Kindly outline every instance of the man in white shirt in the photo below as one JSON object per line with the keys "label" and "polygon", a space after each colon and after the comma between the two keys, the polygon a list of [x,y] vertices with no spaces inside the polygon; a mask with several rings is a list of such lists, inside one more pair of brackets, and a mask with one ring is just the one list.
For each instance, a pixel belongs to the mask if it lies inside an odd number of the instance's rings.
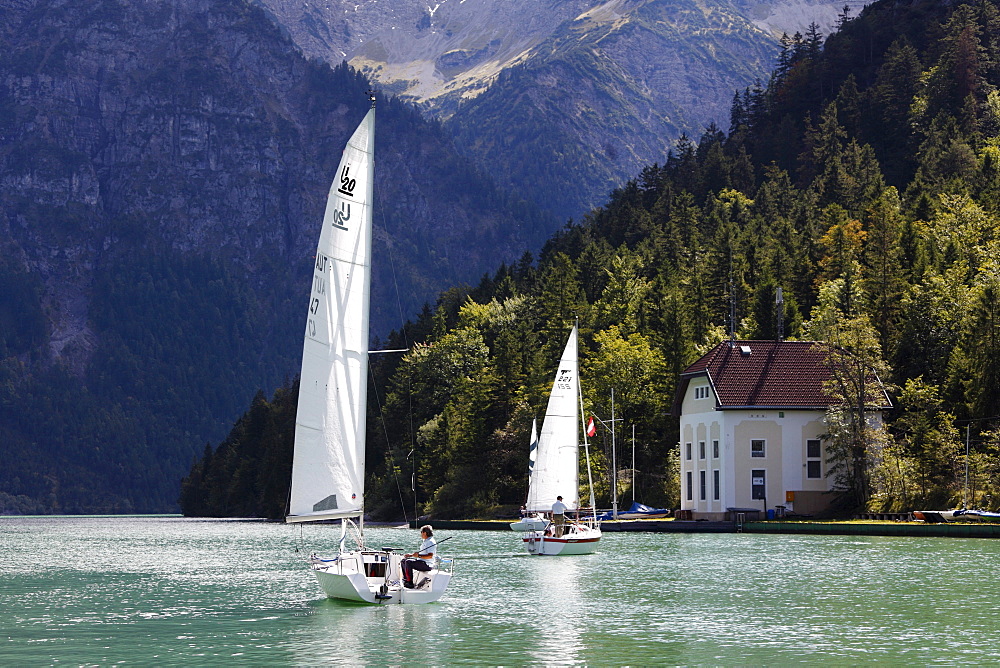
{"label": "man in white shirt", "polygon": [[563,533],[565,521],[565,514],[567,507],[562,501],[563,498],[560,494],[552,507],[552,516],[554,527],[556,537],[561,537]]}
{"label": "man in white shirt", "polygon": [[404,586],[409,589],[414,587],[412,571],[416,570],[424,572],[432,570],[436,561],[436,542],[433,538],[433,528],[429,525],[424,525],[420,530],[423,541],[417,552],[405,554],[402,564]]}

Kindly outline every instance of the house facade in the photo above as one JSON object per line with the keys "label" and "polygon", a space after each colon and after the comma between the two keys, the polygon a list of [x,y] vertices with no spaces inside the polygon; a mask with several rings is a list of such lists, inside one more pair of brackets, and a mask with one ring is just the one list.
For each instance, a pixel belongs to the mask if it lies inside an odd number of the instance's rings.
{"label": "house facade", "polygon": [[[730,520],[734,512],[775,510],[805,514],[822,513],[835,498],[828,470],[826,444],[821,437],[826,432],[825,413],[833,402],[823,389],[830,376],[823,347],[814,342],[770,341],[723,341],[682,373],[673,409],[680,422],[681,509],[693,519]],[[868,419],[881,422],[881,411],[874,411]],[[887,395],[883,407],[890,406]]]}

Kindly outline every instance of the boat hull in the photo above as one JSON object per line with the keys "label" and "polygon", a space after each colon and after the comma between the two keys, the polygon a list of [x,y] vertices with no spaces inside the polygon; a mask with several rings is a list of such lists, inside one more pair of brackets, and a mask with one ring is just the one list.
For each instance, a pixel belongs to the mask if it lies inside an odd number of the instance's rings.
{"label": "boat hull", "polygon": [[388,604],[423,604],[437,601],[442,597],[450,583],[451,572],[437,568],[427,572],[414,572],[414,579],[421,586],[406,588],[402,585],[401,555],[389,552],[346,552],[333,560],[326,561],[317,559],[311,560],[311,567],[322,589],[328,598],[363,604],[383,605]]}
{"label": "boat hull", "polygon": [[596,552],[602,535],[600,529],[581,525],[570,525],[567,529],[567,533],[560,537],[548,535],[543,531],[526,532],[522,540],[529,554],[540,556],[563,556],[589,554]]}
{"label": "boat hull", "polygon": [[524,518],[517,522],[511,523],[510,526],[512,530],[521,532],[538,531],[544,531],[550,524],[549,520],[537,517],[530,517],[528,518]]}

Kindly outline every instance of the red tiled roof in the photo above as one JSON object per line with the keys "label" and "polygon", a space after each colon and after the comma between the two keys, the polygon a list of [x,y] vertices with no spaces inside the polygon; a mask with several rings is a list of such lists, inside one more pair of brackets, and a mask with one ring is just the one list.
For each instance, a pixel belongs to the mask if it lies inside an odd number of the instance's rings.
{"label": "red tiled roof", "polygon": [[763,341],[724,341],[682,372],[674,410],[679,415],[680,404],[690,379],[699,375],[707,375],[713,388],[720,409],[742,407],[824,408],[835,402],[824,392],[823,385],[831,376],[824,362],[826,354],[821,345],[813,342],[767,340]]}

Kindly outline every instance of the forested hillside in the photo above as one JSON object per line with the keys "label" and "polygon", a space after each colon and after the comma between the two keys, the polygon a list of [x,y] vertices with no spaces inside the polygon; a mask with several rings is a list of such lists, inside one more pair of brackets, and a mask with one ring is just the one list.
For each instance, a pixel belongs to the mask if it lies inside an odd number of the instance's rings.
{"label": "forested hillside", "polygon": [[[503,267],[473,290],[453,289],[391,343],[413,346],[401,360],[375,363],[368,445],[372,514],[397,515],[411,464],[416,461],[421,510],[442,517],[489,515],[524,501],[530,420],[541,413],[558,355],[575,316],[580,318],[583,385],[587,410],[606,417],[613,388],[617,415],[636,427],[637,497],[647,503],[676,505],[676,420],[667,415],[679,371],[724,335],[731,302],[735,304],[737,337],[775,337],[774,290],[784,288],[786,336],[841,345],[892,386],[895,405],[886,434],[871,434],[854,453],[852,490],[860,507],[900,509],[961,503],[968,424],[970,506],[1000,507],[1000,210],[1000,11],[993,0],[968,3],[875,3],[825,41],[816,33],[787,38],[779,66],[766,86],[737,93],[728,134],[709,127],[696,143],[682,140],[660,165],[651,165],[600,208],[551,239],[537,260]],[[186,483],[186,491],[225,459],[228,474],[252,457],[229,440],[213,457],[202,460]],[[598,504],[607,504],[607,445],[598,457]]]}
{"label": "forested hillside", "polygon": [[[176,509],[177,482],[206,443],[219,441],[257,388],[275,389],[297,364],[309,276],[326,196],[346,140],[367,110],[369,81],[347,66],[307,61],[260,9],[242,0],[122,1],[0,0],[0,331],[0,512],[161,512]],[[373,280],[373,330],[386,332],[456,281],[476,281],[502,257],[515,260],[526,247],[543,243],[549,223],[529,204],[501,193],[455,150],[439,124],[426,122],[414,108],[380,96],[375,246],[382,257]]]}

